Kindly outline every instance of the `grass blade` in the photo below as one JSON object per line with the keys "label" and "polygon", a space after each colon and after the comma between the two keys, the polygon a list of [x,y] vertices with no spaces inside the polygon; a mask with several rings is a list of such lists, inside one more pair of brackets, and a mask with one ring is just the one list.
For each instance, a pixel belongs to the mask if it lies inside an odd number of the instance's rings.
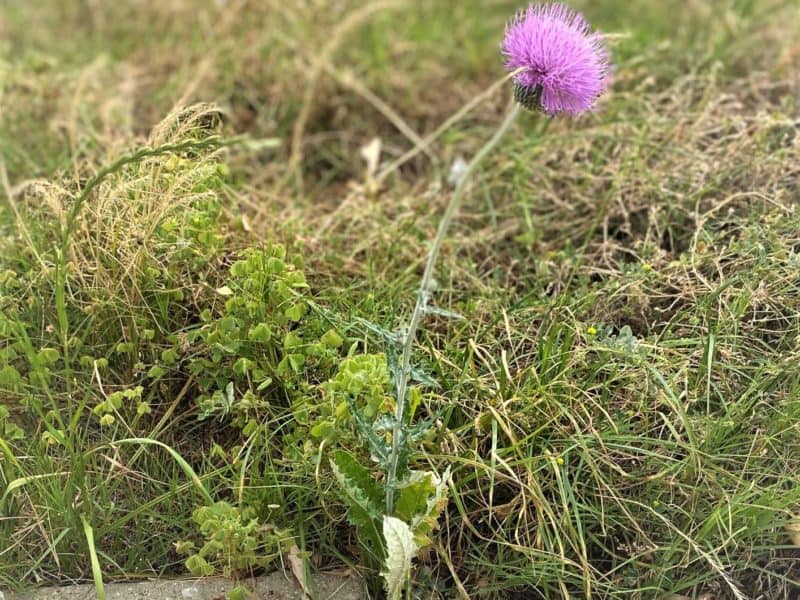
{"label": "grass blade", "polygon": [[98,600],[106,600],[106,597],[102,573],[97,554],[94,539],[93,529],[83,514],[79,516],[81,520],[89,551],[93,577]]}

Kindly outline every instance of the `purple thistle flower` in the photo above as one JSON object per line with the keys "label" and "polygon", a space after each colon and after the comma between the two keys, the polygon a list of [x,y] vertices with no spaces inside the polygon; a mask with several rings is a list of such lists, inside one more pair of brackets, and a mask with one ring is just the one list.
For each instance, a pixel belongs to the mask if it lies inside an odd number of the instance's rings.
{"label": "purple thistle flower", "polygon": [[514,77],[516,99],[527,108],[542,108],[551,115],[561,112],[576,115],[592,109],[596,100],[606,89],[609,70],[609,56],[601,34],[591,33],[589,25],[582,15],[560,3],[531,5],[527,10],[520,11],[507,25],[502,50],[506,59],[505,66],[508,71],[513,71],[523,67],[528,69]]}

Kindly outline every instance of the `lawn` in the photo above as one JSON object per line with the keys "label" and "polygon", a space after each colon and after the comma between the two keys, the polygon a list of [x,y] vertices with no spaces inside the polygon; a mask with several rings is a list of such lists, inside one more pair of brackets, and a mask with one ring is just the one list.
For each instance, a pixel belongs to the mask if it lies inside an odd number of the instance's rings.
{"label": "lawn", "polygon": [[[381,525],[391,483],[382,454],[392,440],[399,343],[414,306],[427,252],[453,189],[453,168],[474,156],[499,126],[511,93],[499,48],[507,21],[522,5],[508,0],[128,0],[7,1],[0,4],[0,588],[21,589],[53,583],[129,581],[194,574],[222,574],[240,580],[278,567],[358,573],[379,598],[387,549]],[[525,112],[475,173],[443,246],[428,311],[415,341],[398,485],[391,512],[415,533],[409,598],[791,599],[800,595],[800,8],[796,0],[577,0],[573,3],[606,38],[614,66],[610,88],[593,112],[576,118]]]}

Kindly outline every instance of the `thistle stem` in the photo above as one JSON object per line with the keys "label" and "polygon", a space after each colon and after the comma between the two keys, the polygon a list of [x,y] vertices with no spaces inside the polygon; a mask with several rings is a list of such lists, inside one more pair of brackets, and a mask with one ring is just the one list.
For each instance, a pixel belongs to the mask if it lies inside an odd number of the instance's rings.
{"label": "thistle stem", "polygon": [[481,163],[500,141],[508,130],[520,112],[520,106],[512,100],[511,104],[503,121],[491,139],[481,148],[468,165],[456,187],[439,224],[437,232],[428,255],[424,272],[417,293],[416,304],[408,326],[402,338],[401,368],[395,384],[396,398],[395,420],[392,433],[392,445],[388,465],[386,503],[386,513],[392,516],[394,509],[395,492],[397,487],[397,471],[401,445],[405,443],[404,428],[405,409],[409,378],[411,374],[411,357],[417,330],[425,314],[430,296],[434,270],[445,238],[453,219],[459,208],[470,179]]}

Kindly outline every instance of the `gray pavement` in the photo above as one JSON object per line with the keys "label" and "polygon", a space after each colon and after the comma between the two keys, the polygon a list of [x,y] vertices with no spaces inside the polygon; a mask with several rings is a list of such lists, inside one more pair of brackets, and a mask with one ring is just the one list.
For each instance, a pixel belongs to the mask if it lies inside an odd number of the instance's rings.
{"label": "gray pavement", "polygon": [[[229,581],[219,578],[163,580],[137,583],[105,584],[107,600],[225,600],[227,591],[234,585]],[[260,600],[307,600],[300,587],[291,576],[280,571],[245,582],[254,593],[253,598]],[[360,581],[356,578],[322,574],[316,574],[313,584],[317,591],[311,600],[366,600],[367,596]],[[0,600],[94,600],[96,596],[93,585],[79,585],[67,587],[42,588],[22,593],[0,592]]]}

